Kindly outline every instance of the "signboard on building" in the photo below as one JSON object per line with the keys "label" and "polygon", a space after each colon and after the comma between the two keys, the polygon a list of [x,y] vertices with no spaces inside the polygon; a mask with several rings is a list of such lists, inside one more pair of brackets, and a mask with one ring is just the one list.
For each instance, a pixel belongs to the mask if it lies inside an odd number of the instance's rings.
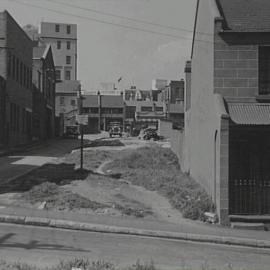
{"label": "signboard on building", "polygon": [[88,115],[78,115],[77,113],[76,118],[76,122],[80,125],[88,125]]}

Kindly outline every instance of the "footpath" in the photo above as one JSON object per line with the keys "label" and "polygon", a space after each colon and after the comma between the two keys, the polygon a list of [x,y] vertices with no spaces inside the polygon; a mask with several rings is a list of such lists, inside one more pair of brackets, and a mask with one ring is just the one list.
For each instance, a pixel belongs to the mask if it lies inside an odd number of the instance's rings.
{"label": "footpath", "polygon": [[63,229],[78,230],[93,232],[121,234],[131,235],[145,237],[152,237],[179,240],[230,245],[246,247],[265,248],[270,249],[270,233],[266,231],[237,230],[220,226],[186,220],[183,224],[179,224],[134,218],[124,217],[115,217],[90,214],[86,215],[77,213],[42,210],[14,207],[1,207],[0,209],[0,222],[5,223],[9,223],[25,225],[50,227]]}

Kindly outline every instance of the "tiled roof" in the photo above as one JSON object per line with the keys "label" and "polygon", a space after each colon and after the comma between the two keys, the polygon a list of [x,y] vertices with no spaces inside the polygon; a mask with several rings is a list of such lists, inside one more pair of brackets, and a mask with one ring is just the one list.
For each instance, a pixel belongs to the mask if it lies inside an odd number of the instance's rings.
{"label": "tiled roof", "polygon": [[[106,95],[102,95],[101,98],[101,103],[102,107],[113,108],[119,108],[124,107],[124,103],[123,98],[122,96]],[[83,101],[83,107],[98,107],[98,96],[96,95],[84,95],[85,99]]]}
{"label": "tiled roof", "polygon": [[270,0],[216,0],[222,16],[224,17],[228,30],[239,32],[270,32]]}
{"label": "tiled roof", "polygon": [[270,104],[266,103],[227,103],[228,105],[228,110],[231,120],[235,123],[241,125],[270,125]]}

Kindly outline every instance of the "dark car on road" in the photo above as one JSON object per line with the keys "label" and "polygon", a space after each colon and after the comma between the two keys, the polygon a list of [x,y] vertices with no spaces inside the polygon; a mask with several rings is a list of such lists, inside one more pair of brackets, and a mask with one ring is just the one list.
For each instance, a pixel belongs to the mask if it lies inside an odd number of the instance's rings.
{"label": "dark car on road", "polygon": [[160,139],[159,135],[158,135],[156,130],[151,128],[146,128],[148,129],[141,130],[140,134],[139,135],[139,139],[149,140],[153,139],[151,140],[155,140],[155,141]]}
{"label": "dark car on road", "polygon": [[122,130],[120,126],[112,126],[109,131],[109,135],[110,137],[117,136],[122,137]]}

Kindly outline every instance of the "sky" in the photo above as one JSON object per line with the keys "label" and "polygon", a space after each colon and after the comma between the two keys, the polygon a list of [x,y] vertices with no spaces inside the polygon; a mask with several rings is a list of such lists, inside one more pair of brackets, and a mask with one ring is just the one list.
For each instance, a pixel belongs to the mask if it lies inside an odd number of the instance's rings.
{"label": "sky", "polygon": [[[21,26],[28,24],[39,25],[41,21],[53,22],[74,23],[78,25],[78,78],[82,84],[82,88],[87,91],[99,89],[101,82],[114,82],[121,90],[135,84],[137,88],[146,89],[151,89],[152,79],[179,80],[184,77],[184,69],[185,61],[189,59],[190,55],[195,12],[196,0],[0,0],[0,10],[7,10]],[[116,81],[121,77],[121,81],[118,86]],[[138,20],[149,22],[154,24],[138,22]],[[118,16],[108,16],[112,14]]]}

